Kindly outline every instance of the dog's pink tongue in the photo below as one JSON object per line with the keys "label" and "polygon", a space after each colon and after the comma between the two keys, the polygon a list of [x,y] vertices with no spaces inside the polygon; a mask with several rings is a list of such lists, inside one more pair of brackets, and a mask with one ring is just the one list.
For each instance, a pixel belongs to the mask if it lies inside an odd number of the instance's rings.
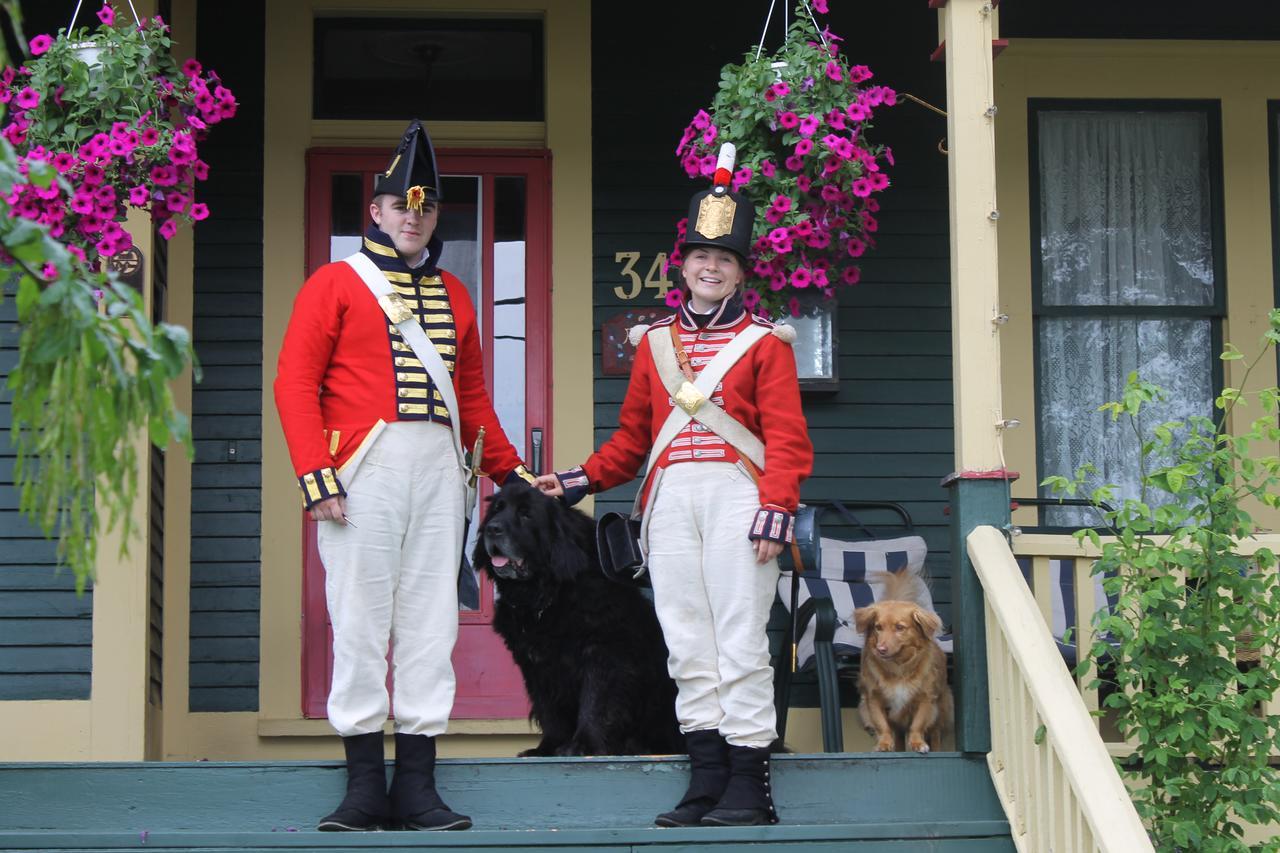
{"label": "dog's pink tongue", "polygon": [[495,567],[502,567],[509,563],[509,558],[501,555],[491,555],[490,558],[491,564]]}

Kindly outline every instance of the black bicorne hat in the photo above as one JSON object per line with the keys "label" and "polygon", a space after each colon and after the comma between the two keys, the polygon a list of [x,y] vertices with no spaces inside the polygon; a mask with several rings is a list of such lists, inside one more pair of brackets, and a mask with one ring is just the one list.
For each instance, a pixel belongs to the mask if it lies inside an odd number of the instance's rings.
{"label": "black bicorne hat", "polygon": [[393,194],[404,198],[407,207],[421,212],[421,205],[424,200],[439,202],[442,198],[438,169],[434,150],[429,135],[419,120],[414,120],[405,131],[386,170],[376,175],[373,193],[375,197],[382,194]]}
{"label": "black bicorne hat", "polygon": [[699,247],[716,247],[733,251],[745,261],[750,253],[755,215],[754,205],[741,195],[730,191],[729,186],[737,151],[731,143],[724,143],[720,150],[713,188],[695,193],[690,202],[685,239],[681,247],[682,255],[689,249]]}

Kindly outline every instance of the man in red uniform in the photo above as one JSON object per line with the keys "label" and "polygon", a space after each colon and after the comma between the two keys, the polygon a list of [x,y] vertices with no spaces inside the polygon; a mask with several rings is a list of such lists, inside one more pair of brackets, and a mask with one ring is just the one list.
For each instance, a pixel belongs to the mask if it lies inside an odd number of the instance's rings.
{"label": "man in red uniform", "polygon": [[[435,234],[441,197],[434,153],[425,129],[415,120],[406,131],[387,170],[376,177],[369,226],[358,254],[320,268],[299,291],[278,360],[275,399],[306,508],[318,523],[318,545],[326,572],[326,596],[334,637],[333,681],[328,703],[328,719],[343,738],[348,776],[346,795],[337,810],[319,822],[320,830],[367,830],[392,825],[424,830],[469,828],[471,820],[448,809],[434,787],[435,737],[445,731],[453,702],[455,682],[450,659],[457,634],[457,582],[468,491],[461,453],[485,429],[484,472],[499,483],[517,475],[532,480],[501,428],[485,387],[476,312],[463,283],[437,266],[443,243]],[[382,730],[389,713],[385,661],[389,642],[394,650],[396,771],[387,794]]]}

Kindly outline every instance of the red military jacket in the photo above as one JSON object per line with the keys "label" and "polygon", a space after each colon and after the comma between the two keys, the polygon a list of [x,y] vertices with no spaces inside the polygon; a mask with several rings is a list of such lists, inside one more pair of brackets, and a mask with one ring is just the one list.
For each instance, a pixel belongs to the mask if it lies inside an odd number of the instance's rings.
{"label": "red military jacket", "polygon": [[[765,462],[758,485],[761,505],[779,507],[791,514],[799,504],[800,483],[812,471],[813,451],[801,405],[794,354],[789,343],[772,334],[755,343],[727,372],[713,401],[723,399],[722,408],[756,435],[765,445]],[[660,379],[646,335],[638,343],[628,389],[619,414],[619,428],[609,440],[582,465],[592,493],[602,491],[633,480],[675,404]],[[753,323],[775,328],[772,323],[745,313],[735,321],[722,327],[708,326],[705,332],[740,332]],[[674,315],[653,324],[660,327],[679,321],[685,334],[698,330],[687,317]],[[671,461],[667,450],[658,465],[688,463]]]}
{"label": "red military jacket", "polygon": [[[306,506],[335,495],[346,495],[336,471],[357,452],[379,422],[430,419],[448,423],[447,411],[437,396],[433,402],[423,368],[416,377],[403,364],[418,362],[394,329],[368,287],[347,263],[335,261],[320,268],[304,284],[297,295],[279,356],[274,391],[277,408]],[[481,468],[499,484],[522,467],[519,456],[501,428],[484,384],[483,365],[475,308],[463,283],[447,271],[430,269],[433,274],[401,273],[392,282],[419,318],[436,319],[451,311],[454,340],[446,343],[426,323],[443,358],[454,363],[452,378],[458,404],[463,447],[472,448],[480,426],[487,430]],[[376,246],[377,260],[385,265],[385,246]],[[424,387],[409,390],[414,380]],[[443,309],[441,295],[449,304]]]}

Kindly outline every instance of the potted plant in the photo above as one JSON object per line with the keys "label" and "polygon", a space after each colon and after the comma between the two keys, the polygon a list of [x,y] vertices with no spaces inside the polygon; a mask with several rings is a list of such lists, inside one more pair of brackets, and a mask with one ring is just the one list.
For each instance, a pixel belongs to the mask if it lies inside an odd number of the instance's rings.
{"label": "potted plant", "polygon": [[[151,321],[140,294],[103,269],[102,260],[130,248],[133,239],[122,226],[128,205],[148,212],[166,240],[182,222],[205,219],[209,210],[194,199],[194,186],[209,174],[197,150],[210,126],[233,116],[237,107],[232,93],[193,59],[180,68],[171,57],[169,31],[161,19],[119,21],[110,1],[97,12],[98,26],[31,38],[27,57],[13,64],[0,43],[0,212],[0,300],[16,288],[18,359],[8,376],[18,507],[46,536],[57,537],[59,560],[74,571],[79,589],[94,575],[97,536],[118,526],[125,544],[132,528],[138,469],[136,436],[143,432],[160,447],[176,439],[191,453],[189,424],[175,405],[168,383],[194,362],[187,329]],[[4,10],[19,41],[23,41],[20,17],[11,3]]]}
{"label": "potted plant", "polygon": [[[873,75],[865,65],[850,65],[839,51],[840,37],[819,26],[810,11],[827,12],[826,0],[799,0],[783,46],[771,54],[754,47],[740,63],[723,67],[719,88],[709,108],[697,111],[675,149],[681,165],[690,178],[703,179],[714,174],[717,149],[724,140],[735,143],[738,154],[732,189],[743,194],[756,208],[754,243],[744,300],[748,309],[765,316],[799,315],[807,299],[831,300],[840,286],[856,284],[861,276],[856,261],[874,244],[879,204],[874,196],[890,185],[883,167],[894,164],[891,149],[871,142],[868,133],[875,110],[896,104],[896,93],[888,87],[868,85]],[[687,222],[677,225],[676,248],[669,261],[678,265]],[[678,290],[669,292],[669,302],[679,298]]]}
{"label": "potted plant", "polygon": [[[1118,501],[1114,485],[1098,485],[1089,492],[1094,505],[1118,507],[1100,511],[1100,528],[1078,531],[1103,554],[1094,567],[1112,604],[1093,618],[1097,641],[1082,653],[1081,674],[1096,666],[1105,711],[1114,714],[1120,734],[1134,744],[1134,754],[1118,762],[1158,850],[1245,850],[1243,821],[1263,825],[1280,821],[1280,770],[1270,760],[1280,747],[1280,715],[1266,712],[1267,704],[1280,690],[1280,583],[1275,552],[1266,547],[1243,547],[1264,530],[1251,514],[1261,507],[1280,508],[1280,458],[1273,454],[1280,435],[1280,388],[1246,389],[1252,370],[1280,339],[1280,311],[1271,311],[1263,348],[1244,373],[1239,388],[1225,387],[1216,400],[1217,417],[1197,417],[1144,430],[1142,410],[1166,394],[1131,372],[1121,400],[1100,407],[1112,418],[1128,420],[1142,445],[1132,465],[1140,471],[1141,492]],[[1076,495],[1092,484],[1095,468],[1086,464],[1071,477],[1056,475],[1042,481],[1059,495]],[[1258,417],[1232,430],[1231,414],[1243,418],[1246,400],[1257,406]],[[1239,361],[1244,355],[1228,343],[1221,359]]]}
{"label": "potted plant", "polygon": [[7,199],[15,215],[49,226],[51,235],[64,241],[74,255],[90,262],[128,250],[133,240],[122,225],[128,206],[148,211],[163,238],[171,238],[182,221],[196,222],[208,217],[207,205],[195,201],[195,184],[208,177],[208,165],[199,158],[198,147],[211,126],[235,115],[235,96],[194,59],[179,67],[171,55],[169,29],[159,17],[143,21],[121,20],[109,1],[97,12],[98,26],[33,37],[26,63],[0,72],[0,101],[9,108],[0,133],[16,150],[31,180],[13,187]]}

